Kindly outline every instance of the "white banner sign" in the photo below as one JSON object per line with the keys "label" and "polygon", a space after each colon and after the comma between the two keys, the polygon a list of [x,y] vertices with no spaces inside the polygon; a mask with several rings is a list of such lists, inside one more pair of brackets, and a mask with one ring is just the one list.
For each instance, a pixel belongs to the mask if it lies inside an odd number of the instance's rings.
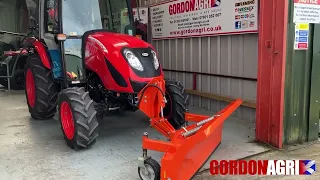
{"label": "white banner sign", "polygon": [[141,23],[146,24],[148,24],[148,8],[142,7],[140,8],[139,6],[138,10],[139,8],[139,15],[138,17],[138,13],[137,8],[134,8],[133,7],[133,12],[134,20],[139,19],[139,18],[140,15]]}
{"label": "white banner sign", "polygon": [[294,14],[293,21],[296,23],[320,23],[320,0],[294,0]]}
{"label": "white banner sign", "polygon": [[255,33],[258,31],[257,19],[258,21],[258,0],[173,0],[175,1],[164,2],[153,5],[152,4],[150,9],[153,39],[157,39],[178,38],[196,36],[204,36],[228,34]]}

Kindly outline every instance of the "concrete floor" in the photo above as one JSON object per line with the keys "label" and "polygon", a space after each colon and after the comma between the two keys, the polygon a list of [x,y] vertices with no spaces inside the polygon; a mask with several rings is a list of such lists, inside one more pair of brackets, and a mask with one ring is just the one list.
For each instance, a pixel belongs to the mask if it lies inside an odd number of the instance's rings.
{"label": "concrete floor", "polygon": [[[126,179],[135,180],[139,180],[137,172],[137,159],[141,154],[141,136],[145,131],[149,132],[150,138],[162,138],[154,130],[148,127],[147,119],[141,112],[131,113],[123,113],[106,117],[100,123],[100,135],[97,142],[91,149],[83,151],[76,152],[70,149],[65,143],[57,117],[53,119],[45,121],[36,121],[31,119],[26,105],[24,92],[20,91],[4,92],[0,89],[0,180],[15,180],[34,179],[38,180],[49,179],[66,179],[71,180],[76,179],[87,180],[121,180]],[[267,149],[256,144],[248,142],[248,136],[253,133],[249,131],[244,121],[233,118],[229,118],[225,124],[222,143],[216,152],[212,155],[211,159],[237,159],[266,151]],[[196,108],[189,108],[193,112],[210,115],[215,113]],[[162,154],[150,151],[150,154],[158,161]],[[209,169],[209,161],[201,170]]]}

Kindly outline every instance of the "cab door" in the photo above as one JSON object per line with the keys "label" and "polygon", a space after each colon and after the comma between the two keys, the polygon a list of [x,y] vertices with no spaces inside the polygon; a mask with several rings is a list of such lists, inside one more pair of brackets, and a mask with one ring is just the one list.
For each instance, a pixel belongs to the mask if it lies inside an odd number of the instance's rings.
{"label": "cab door", "polygon": [[60,78],[62,77],[61,54],[58,42],[56,41],[55,36],[59,31],[58,18],[58,11],[59,5],[58,7],[59,0],[46,0],[38,2],[40,3],[40,7],[44,7],[40,9],[40,30],[41,28],[40,34],[41,38],[45,43],[47,47],[48,53],[49,54],[51,59],[51,63],[53,67],[53,75],[55,79]]}

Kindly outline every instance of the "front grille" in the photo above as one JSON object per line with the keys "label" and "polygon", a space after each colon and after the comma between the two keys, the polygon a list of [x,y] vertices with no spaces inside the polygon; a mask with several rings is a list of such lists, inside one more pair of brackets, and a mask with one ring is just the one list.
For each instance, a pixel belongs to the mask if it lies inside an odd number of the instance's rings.
{"label": "front grille", "polygon": [[[135,74],[140,77],[144,78],[148,78],[153,77],[160,76],[161,73],[160,68],[160,67],[156,70],[154,66],[153,57],[151,52],[151,48],[135,48],[130,50],[134,51],[133,52],[137,57],[140,61],[144,69],[143,71],[139,71],[133,68],[132,68]],[[148,56],[142,56],[143,53],[148,53]]]}

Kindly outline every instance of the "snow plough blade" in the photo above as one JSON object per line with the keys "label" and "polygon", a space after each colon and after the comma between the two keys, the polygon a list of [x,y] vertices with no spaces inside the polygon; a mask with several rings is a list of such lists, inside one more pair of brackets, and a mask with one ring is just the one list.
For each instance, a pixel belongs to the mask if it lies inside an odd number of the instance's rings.
{"label": "snow plough blade", "polygon": [[[165,141],[149,139],[147,133],[144,134],[142,141],[143,156],[139,158],[140,162],[139,167],[139,176],[143,168],[147,169],[146,163],[152,168],[155,173],[159,172],[161,174],[153,176],[155,180],[159,179],[164,180],[188,180],[193,177],[222,141],[222,132],[224,121],[241,105],[242,101],[241,99],[235,100],[222,110],[212,117],[188,113],[185,114],[185,120],[195,123],[177,130],[175,130],[166,119],[161,116],[163,108],[165,104],[164,91],[164,80],[157,78],[159,79],[154,79],[145,87],[150,89],[143,90],[140,94],[141,100],[145,100],[139,106],[140,110],[150,117],[151,126],[168,138],[167,142]],[[161,167],[148,164],[150,157],[147,156],[147,150],[152,150],[161,152],[165,152],[161,160]]]}

